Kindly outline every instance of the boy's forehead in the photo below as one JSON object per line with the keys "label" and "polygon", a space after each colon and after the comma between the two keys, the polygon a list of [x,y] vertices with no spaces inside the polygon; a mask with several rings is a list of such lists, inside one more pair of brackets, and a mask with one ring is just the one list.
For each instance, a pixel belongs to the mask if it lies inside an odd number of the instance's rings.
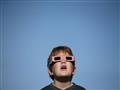
{"label": "boy's forehead", "polygon": [[60,55],[61,56],[66,55],[70,55],[68,52],[64,51],[60,51],[55,54],[56,55]]}

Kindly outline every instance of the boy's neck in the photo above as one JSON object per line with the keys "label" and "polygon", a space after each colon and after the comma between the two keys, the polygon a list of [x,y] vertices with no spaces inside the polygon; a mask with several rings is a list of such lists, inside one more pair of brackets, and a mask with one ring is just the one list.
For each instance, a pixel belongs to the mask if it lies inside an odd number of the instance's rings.
{"label": "boy's neck", "polygon": [[71,81],[63,82],[59,82],[61,81],[54,80],[53,84],[54,86],[63,90],[68,88],[72,86],[73,84],[72,85]]}

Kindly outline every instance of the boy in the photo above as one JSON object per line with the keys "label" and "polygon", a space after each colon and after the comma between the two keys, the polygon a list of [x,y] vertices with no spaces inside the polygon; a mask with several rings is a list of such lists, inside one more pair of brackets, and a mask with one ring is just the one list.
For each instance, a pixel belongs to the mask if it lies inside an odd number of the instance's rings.
{"label": "boy", "polygon": [[72,78],[75,72],[76,67],[75,66],[75,57],[73,55],[72,51],[69,47],[65,46],[60,46],[53,48],[53,49],[50,55],[49,54],[48,62],[47,67],[48,65],[48,72],[50,76],[53,81],[54,82],[49,85],[41,89],[42,90],[86,90],[86,89],[80,86],[75,84],[76,83],[72,83]]}

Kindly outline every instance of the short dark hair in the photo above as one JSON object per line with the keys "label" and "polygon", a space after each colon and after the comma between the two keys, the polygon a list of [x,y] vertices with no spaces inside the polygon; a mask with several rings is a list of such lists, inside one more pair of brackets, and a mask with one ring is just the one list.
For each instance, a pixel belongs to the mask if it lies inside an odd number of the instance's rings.
{"label": "short dark hair", "polygon": [[[73,56],[73,52],[72,52],[71,48],[70,48],[67,46],[58,46],[54,48],[53,48],[48,58],[47,66],[51,71],[51,66],[52,68],[53,64],[49,65],[52,58],[52,56],[54,56],[58,54],[58,53],[62,51],[63,52],[67,53],[72,56]],[[51,79],[54,80],[54,76],[52,75],[50,75]],[[72,63],[75,68],[75,62],[72,62]]]}

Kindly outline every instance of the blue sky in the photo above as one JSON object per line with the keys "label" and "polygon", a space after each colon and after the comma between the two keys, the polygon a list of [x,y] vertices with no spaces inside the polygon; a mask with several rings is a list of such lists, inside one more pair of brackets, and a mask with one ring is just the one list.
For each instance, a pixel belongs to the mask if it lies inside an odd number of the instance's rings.
{"label": "blue sky", "polygon": [[118,90],[119,86],[119,31],[118,26],[119,28],[118,21],[119,23],[118,16],[118,2],[114,0],[100,0],[102,1],[94,0],[90,1],[90,0],[81,1],[75,0],[76,1],[71,0],[59,1],[61,0],[54,1],[56,0],[48,1],[37,1],[39,0],[34,1],[30,0],[22,1],[15,0],[9,1],[8,0],[1,1],[1,23],[0,21],[1,29],[1,69],[1,73],[0,86],[3,90],[18,89],[25,90],[29,89],[38,90],[43,87],[47,85],[52,81],[49,77],[47,70],[47,59],[53,47],[60,45],[66,45],[72,48],[73,52],[77,59],[76,63],[77,71],[72,81],[89,89],[100,89],[104,90],[109,89],[114,90]]}

